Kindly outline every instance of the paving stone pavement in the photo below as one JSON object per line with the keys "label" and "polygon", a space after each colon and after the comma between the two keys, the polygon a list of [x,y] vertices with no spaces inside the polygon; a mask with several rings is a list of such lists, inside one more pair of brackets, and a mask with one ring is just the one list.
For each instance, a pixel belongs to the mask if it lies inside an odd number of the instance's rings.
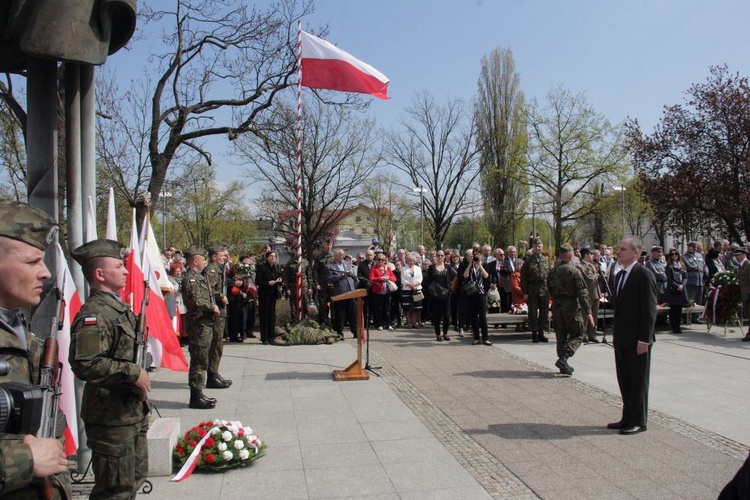
{"label": "paving stone pavement", "polygon": [[[368,498],[512,498],[516,499],[619,498],[714,498],[747,456],[747,446],[662,411],[651,410],[648,432],[627,438],[603,427],[620,416],[620,398],[609,390],[576,378],[561,377],[551,369],[539,350],[525,356],[523,341],[512,336],[492,336],[496,346],[472,346],[467,338],[438,343],[429,329],[371,332],[371,366],[381,367],[369,381],[335,383],[331,380],[330,369],[347,366],[355,354],[353,340],[329,346],[274,347],[251,344],[225,346],[221,372],[236,383],[227,391],[209,391],[220,400],[216,410],[208,412],[188,409],[186,375],[164,371],[152,374],[154,391],[151,396],[164,416],[180,416],[183,431],[205,418],[235,418],[252,427],[269,445],[268,455],[246,470],[194,476],[182,483],[170,483],[167,478],[154,478],[154,492],[142,498]],[[85,498],[87,486],[78,486],[76,498]]]}

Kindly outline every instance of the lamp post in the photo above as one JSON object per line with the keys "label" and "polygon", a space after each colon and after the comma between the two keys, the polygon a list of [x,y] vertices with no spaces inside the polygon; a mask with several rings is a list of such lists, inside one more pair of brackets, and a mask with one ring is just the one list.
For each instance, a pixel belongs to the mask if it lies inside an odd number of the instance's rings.
{"label": "lamp post", "polygon": [[427,192],[427,188],[421,186],[413,188],[413,191],[419,193],[420,197],[420,213],[421,235],[421,244],[424,245],[424,210],[423,197],[425,192]]}
{"label": "lamp post", "polygon": [[626,233],[625,212],[625,195],[626,187],[621,185],[613,187],[613,190],[621,192],[621,203],[622,215],[622,219],[623,237]]}

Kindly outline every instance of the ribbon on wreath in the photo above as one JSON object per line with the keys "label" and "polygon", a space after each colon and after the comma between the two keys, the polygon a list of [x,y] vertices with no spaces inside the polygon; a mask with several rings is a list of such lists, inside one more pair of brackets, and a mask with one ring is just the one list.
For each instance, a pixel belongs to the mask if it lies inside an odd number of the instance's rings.
{"label": "ribbon on wreath", "polygon": [[171,481],[178,482],[188,478],[194,471],[198,464],[200,455],[203,447],[208,438],[220,432],[220,427],[212,427],[198,443],[179,472],[173,477]]}

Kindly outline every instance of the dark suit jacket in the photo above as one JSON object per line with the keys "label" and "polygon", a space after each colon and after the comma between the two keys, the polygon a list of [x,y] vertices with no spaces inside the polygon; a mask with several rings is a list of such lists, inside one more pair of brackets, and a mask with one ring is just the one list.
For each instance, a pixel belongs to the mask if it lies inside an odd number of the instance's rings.
{"label": "dark suit jacket", "polygon": [[635,349],[638,341],[649,343],[655,342],[654,329],[655,324],[658,290],[654,274],[642,265],[636,262],[619,295],[616,291],[616,280],[614,275],[609,285],[615,294],[614,333],[614,340],[616,348]]}
{"label": "dark suit jacket", "polygon": [[510,281],[511,271],[510,269],[509,258],[504,258],[498,274],[498,265],[501,261],[496,260],[486,265],[485,268],[490,275],[490,281],[497,286],[498,290],[502,290],[508,293],[512,293],[512,285]]}

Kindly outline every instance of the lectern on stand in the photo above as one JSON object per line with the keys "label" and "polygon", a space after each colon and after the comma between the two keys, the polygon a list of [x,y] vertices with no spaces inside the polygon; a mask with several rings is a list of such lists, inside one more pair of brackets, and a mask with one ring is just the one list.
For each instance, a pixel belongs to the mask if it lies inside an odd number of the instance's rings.
{"label": "lectern on stand", "polygon": [[364,335],[364,318],[363,299],[367,294],[367,289],[357,289],[353,291],[331,297],[333,301],[356,299],[357,319],[357,359],[345,369],[341,370],[333,370],[333,375],[334,381],[363,380],[369,380],[369,375],[362,367],[362,347]]}

